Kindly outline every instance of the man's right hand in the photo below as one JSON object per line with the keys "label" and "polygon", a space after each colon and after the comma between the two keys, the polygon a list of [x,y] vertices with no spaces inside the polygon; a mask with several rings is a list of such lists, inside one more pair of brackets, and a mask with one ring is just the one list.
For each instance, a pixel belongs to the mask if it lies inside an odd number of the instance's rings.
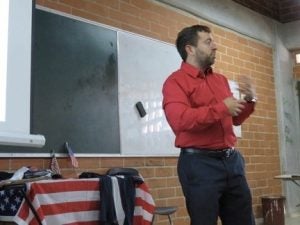
{"label": "man's right hand", "polygon": [[224,103],[227,107],[229,111],[232,116],[238,116],[242,111],[245,107],[243,103],[247,102],[244,100],[238,100],[233,97],[229,97],[223,100]]}

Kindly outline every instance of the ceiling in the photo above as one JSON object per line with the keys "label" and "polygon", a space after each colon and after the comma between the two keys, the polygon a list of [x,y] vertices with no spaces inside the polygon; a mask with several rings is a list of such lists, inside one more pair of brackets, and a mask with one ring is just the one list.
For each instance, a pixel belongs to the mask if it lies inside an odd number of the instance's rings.
{"label": "ceiling", "polygon": [[300,20],[300,0],[231,0],[261,14],[274,19],[282,23],[286,23],[291,22],[298,20]]}

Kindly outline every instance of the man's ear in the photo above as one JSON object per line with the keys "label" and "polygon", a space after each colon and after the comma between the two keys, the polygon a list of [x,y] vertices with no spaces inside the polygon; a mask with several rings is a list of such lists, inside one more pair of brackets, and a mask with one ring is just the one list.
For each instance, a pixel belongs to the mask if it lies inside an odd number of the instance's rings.
{"label": "man's ear", "polygon": [[186,44],[185,49],[187,53],[187,55],[194,55],[195,53],[195,47],[191,45],[187,45]]}

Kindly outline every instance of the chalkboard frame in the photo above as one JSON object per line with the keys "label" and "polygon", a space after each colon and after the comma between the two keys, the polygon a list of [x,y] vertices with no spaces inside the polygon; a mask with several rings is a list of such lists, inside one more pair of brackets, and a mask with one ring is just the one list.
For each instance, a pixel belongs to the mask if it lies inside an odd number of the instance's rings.
{"label": "chalkboard frame", "polygon": [[[68,20],[72,20],[76,23],[83,23],[89,26],[99,27],[97,29],[105,29],[115,34],[116,38],[113,44],[116,51],[116,56],[110,57],[110,60],[114,60],[115,62],[116,79],[113,81],[114,89],[114,93],[115,97],[114,100],[106,103],[114,107],[114,112],[107,113],[107,115],[111,115],[115,114],[114,120],[116,121],[114,126],[117,127],[117,131],[114,132],[114,140],[111,141],[111,143],[114,147],[114,149],[118,148],[118,150],[111,151],[107,146],[108,152],[99,152],[102,150],[96,152],[92,152],[88,150],[87,152],[81,151],[80,155],[87,156],[103,154],[108,155],[120,155],[119,133],[118,114],[118,106],[117,73],[117,58],[112,58],[117,56],[117,31],[110,27],[74,16],[46,8],[38,6],[33,11],[33,19],[38,11],[47,13],[52,16],[56,17],[60,17]],[[9,146],[0,146],[0,157],[33,157],[48,156],[53,151],[58,153],[58,156],[66,156],[66,151],[63,146],[64,145],[64,141],[68,141],[73,148],[74,153],[78,155],[78,150],[74,144],[66,139],[63,141],[61,141],[60,146],[41,148]],[[31,133],[38,133],[45,134],[36,129],[35,124],[34,116],[35,112],[34,106],[35,102],[34,96],[32,96],[31,99]],[[32,82],[31,89],[32,95],[34,95],[34,87],[36,86],[33,81]],[[34,50],[32,53],[32,65],[34,62],[34,57],[36,57],[36,53]],[[87,78],[86,80],[81,80],[81,83],[88,82]],[[32,72],[32,80],[34,80],[34,72]],[[104,141],[107,141],[108,137],[104,137]],[[35,32],[36,30],[36,25],[33,28]],[[112,129],[108,126],[106,126],[107,129]],[[33,36],[33,46],[35,40]],[[92,86],[93,81],[89,82]],[[102,86],[102,90],[106,88]],[[47,143],[47,136],[46,138],[46,145]]]}

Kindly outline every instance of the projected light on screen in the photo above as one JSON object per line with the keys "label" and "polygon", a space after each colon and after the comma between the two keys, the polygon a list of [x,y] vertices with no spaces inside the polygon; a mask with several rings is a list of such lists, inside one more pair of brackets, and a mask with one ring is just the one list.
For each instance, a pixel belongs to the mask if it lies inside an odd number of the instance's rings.
{"label": "projected light on screen", "polygon": [[0,122],[1,122],[5,121],[6,105],[6,90],[7,70],[7,55],[8,35],[8,27],[9,7],[9,0],[1,0],[0,3],[0,34],[1,32],[0,39]]}

